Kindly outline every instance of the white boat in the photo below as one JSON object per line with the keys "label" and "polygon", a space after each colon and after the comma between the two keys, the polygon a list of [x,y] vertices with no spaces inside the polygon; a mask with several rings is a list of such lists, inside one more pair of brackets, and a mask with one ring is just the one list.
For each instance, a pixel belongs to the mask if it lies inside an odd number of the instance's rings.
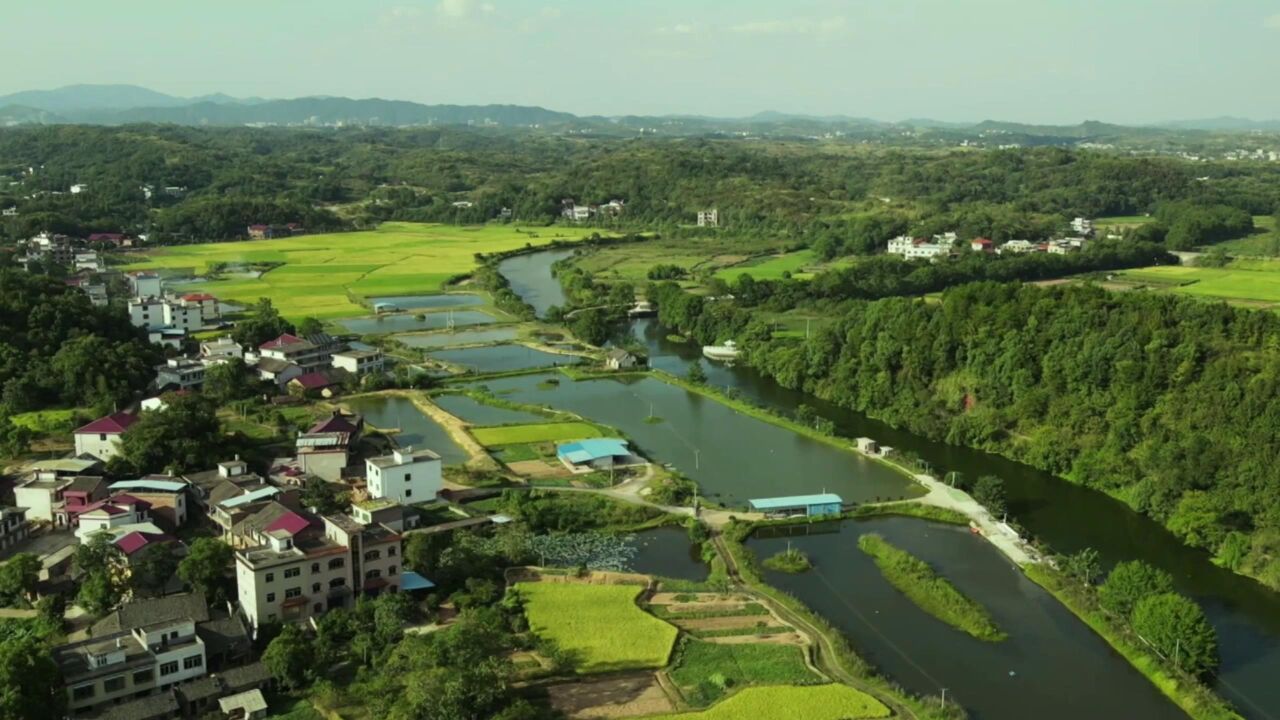
{"label": "white boat", "polygon": [[731,362],[738,358],[740,351],[733,340],[729,340],[720,345],[713,345],[703,346],[702,351],[704,356],[712,360]]}

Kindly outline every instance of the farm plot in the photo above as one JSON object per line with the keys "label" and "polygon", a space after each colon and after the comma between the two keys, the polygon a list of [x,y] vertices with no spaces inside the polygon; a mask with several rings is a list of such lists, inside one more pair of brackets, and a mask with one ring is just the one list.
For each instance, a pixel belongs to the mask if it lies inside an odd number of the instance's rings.
{"label": "farm plot", "polygon": [[1220,299],[1239,304],[1268,307],[1280,302],[1280,260],[1239,260],[1224,268],[1206,268],[1186,266],[1151,267],[1124,273],[1119,278],[1124,281],[1147,285],[1153,289],[1169,291],[1201,298]]}
{"label": "farm plot", "polygon": [[533,633],[554,643],[573,657],[575,668],[581,672],[601,672],[614,670],[663,667],[667,664],[678,632],[675,627],[643,611],[635,602],[643,588],[635,585],[595,585],[572,583],[537,582],[516,584],[525,602],[525,613]]}
{"label": "farm plot", "polygon": [[560,423],[541,423],[473,428],[472,433],[481,444],[487,446],[495,446],[576,440],[601,437],[605,435],[604,430],[598,426],[583,422],[562,422]]}
{"label": "farm plot", "polygon": [[217,279],[197,284],[201,290],[240,304],[251,304],[261,297],[270,297],[282,314],[293,319],[310,316],[326,319],[354,316],[366,311],[358,302],[361,298],[439,292],[450,278],[475,269],[475,253],[494,253],[557,240],[579,240],[588,233],[584,228],[543,229],[535,235],[507,226],[456,226],[409,223],[385,223],[371,231],[300,236],[281,239],[187,245],[160,249],[123,269],[187,269],[196,274],[204,274],[214,265],[282,264],[256,278]]}
{"label": "farm plot", "polygon": [[783,686],[748,687],[706,710],[695,712],[655,716],[647,720],[737,720],[741,718],[756,720],[852,720],[866,718],[881,718],[890,716],[890,710],[871,696],[847,686],[829,684],[803,687]]}
{"label": "farm plot", "polygon": [[584,720],[590,718],[619,718],[670,712],[674,709],[673,704],[661,687],[651,672],[618,675],[551,685],[546,688],[551,707],[571,718]]}

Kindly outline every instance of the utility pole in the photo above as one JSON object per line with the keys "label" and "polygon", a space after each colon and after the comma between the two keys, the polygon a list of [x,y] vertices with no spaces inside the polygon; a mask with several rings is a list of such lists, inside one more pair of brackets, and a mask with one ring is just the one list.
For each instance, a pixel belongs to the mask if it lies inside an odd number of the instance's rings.
{"label": "utility pole", "polygon": [[1180,670],[1180,638],[1176,638],[1175,643],[1175,667]]}
{"label": "utility pole", "polygon": [[947,690],[944,686],[941,691],[941,697],[940,708],[945,708],[946,702],[946,694]]}

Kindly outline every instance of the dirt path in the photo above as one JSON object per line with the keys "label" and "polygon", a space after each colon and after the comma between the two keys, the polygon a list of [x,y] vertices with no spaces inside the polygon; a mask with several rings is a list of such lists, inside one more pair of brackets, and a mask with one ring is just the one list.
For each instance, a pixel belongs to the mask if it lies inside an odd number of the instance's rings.
{"label": "dirt path", "polygon": [[431,401],[425,393],[413,391],[393,391],[393,393],[409,398],[415,407],[444,428],[454,442],[470,456],[467,465],[481,469],[498,469],[498,465],[466,429],[465,424],[458,418],[448,413]]}

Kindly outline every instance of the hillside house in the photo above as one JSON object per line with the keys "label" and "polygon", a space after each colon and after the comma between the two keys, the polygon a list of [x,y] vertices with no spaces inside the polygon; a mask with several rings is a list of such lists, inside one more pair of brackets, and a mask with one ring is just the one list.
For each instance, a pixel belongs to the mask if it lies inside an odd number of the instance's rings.
{"label": "hillside house", "polygon": [[719,216],[718,209],[713,208],[711,209],[698,211],[697,216],[697,226],[713,228],[719,227]]}
{"label": "hillside house", "polygon": [[126,412],[117,412],[98,419],[75,430],[74,434],[75,451],[77,455],[90,455],[105,462],[118,455],[121,439],[131,426],[137,422],[139,416]]}
{"label": "hillside house", "polygon": [[377,499],[389,499],[404,504],[410,504],[433,501],[443,486],[441,457],[434,452],[426,449],[415,451],[411,448],[396,449],[388,455],[366,459],[366,481],[370,497]]}
{"label": "hillside house", "polygon": [[362,377],[371,373],[379,373],[384,371],[385,365],[385,358],[381,350],[346,350],[332,354],[332,367],[345,371],[356,377]]}

